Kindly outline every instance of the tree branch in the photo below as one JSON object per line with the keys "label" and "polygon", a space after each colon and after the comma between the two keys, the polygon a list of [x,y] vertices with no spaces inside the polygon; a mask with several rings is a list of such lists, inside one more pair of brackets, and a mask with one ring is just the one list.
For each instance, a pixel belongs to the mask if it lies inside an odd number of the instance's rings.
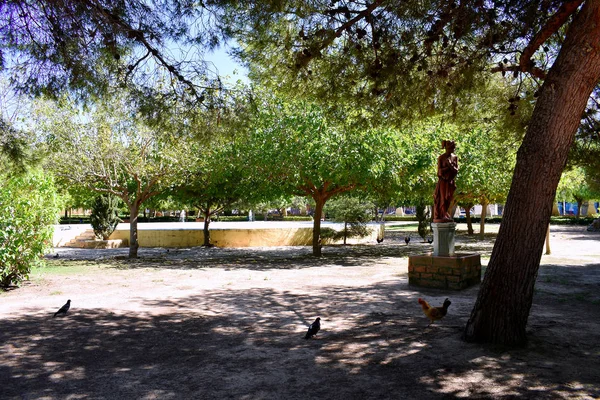
{"label": "tree branch", "polygon": [[537,33],[524,50],[520,57],[519,62],[520,72],[531,72],[536,67],[531,67],[530,62],[531,58],[540,46],[552,35],[560,29],[571,15],[576,12],[577,8],[583,3],[583,0],[570,0],[561,5],[557,12],[551,17],[543,28]]}
{"label": "tree branch", "polygon": [[304,52],[298,52],[298,61],[299,66],[305,66],[314,58],[316,54],[330,45],[334,40],[342,35],[344,31],[352,26],[362,19],[369,15],[381,4],[383,0],[376,0],[375,2],[360,12],[353,18],[343,24],[329,36],[317,45],[314,52],[308,52],[308,54]]}
{"label": "tree branch", "polygon": [[546,71],[538,67],[530,66],[527,70],[523,70],[520,65],[502,65],[493,68],[489,71],[494,72],[528,72],[533,76],[542,80],[546,78]]}

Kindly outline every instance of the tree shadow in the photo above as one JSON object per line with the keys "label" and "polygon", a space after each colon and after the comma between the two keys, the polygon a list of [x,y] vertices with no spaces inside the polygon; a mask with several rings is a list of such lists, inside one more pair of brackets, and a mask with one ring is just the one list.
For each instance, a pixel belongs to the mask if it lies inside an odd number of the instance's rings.
{"label": "tree shadow", "polygon": [[[452,294],[453,305],[445,318],[430,327],[416,300],[424,295],[436,305],[449,295],[445,292],[410,288],[405,278],[399,278],[364,287],[331,286],[300,292],[267,288],[208,290],[197,295],[163,299],[132,298],[128,301],[139,303],[143,312],[113,311],[106,309],[73,309],[62,318],[31,310],[19,310],[10,318],[0,320],[0,383],[4,398],[65,398],[70,396],[96,398],[338,398],[342,399],[397,398],[425,399],[464,397],[480,398],[497,397],[546,398],[600,396],[600,387],[597,372],[600,366],[597,350],[588,345],[600,342],[598,329],[581,330],[573,336],[556,334],[557,329],[574,329],[558,318],[551,321],[532,312],[530,347],[523,349],[511,350],[461,342],[460,336],[475,297],[476,288]],[[318,316],[322,318],[322,331],[312,340],[303,340],[307,325]],[[535,303],[549,313],[557,312],[554,304]],[[582,306],[597,314],[590,304]]]}

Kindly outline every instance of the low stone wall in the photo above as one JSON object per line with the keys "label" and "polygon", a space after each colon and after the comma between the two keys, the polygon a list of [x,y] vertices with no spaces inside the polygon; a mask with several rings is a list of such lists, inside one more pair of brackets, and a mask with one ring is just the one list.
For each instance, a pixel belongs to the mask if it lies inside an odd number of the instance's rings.
{"label": "low stone wall", "polygon": [[[211,243],[218,247],[249,247],[272,246],[307,246],[312,244],[312,228],[304,227],[295,227],[291,228],[265,228],[237,229],[210,229]],[[160,230],[138,229],[138,240],[140,247],[150,247],[183,248],[201,246],[204,240],[203,230],[195,229]],[[379,233],[379,226],[373,226],[370,235],[363,238],[351,238],[347,240],[347,244],[370,243],[375,243]],[[129,240],[129,229],[126,230],[115,230],[109,239]],[[323,244],[334,244],[329,241]]]}
{"label": "low stone wall", "polygon": [[79,247],[89,249],[106,249],[115,248],[128,247],[128,240],[117,239],[113,240],[112,239],[106,240],[94,239],[96,240],[89,240],[81,241]]}
{"label": "low stone wall", "polygon": [[415,256],[410,256],[408,270],[409,280],[409,284],[418,286],[434,288],[457,290],[461,290],[481,282],[481,263],[479,254],[473,254],[457,255],[452,256],[435,256],[431,255]]}

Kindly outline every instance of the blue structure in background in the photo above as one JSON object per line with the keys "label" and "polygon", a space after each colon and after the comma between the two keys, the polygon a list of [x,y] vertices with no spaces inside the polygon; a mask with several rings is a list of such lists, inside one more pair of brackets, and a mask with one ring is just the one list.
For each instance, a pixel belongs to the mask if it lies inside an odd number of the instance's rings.
{"label": "blue structure in background", "polygon": [[[562,215],[577,215],[577,203],[562,202],[558,202],[557,204],[558,206],[559,214]],[[594,213],[596,213],[598,209],[600,203],[595,201],[594,205],[594,209],[595,207]]]}

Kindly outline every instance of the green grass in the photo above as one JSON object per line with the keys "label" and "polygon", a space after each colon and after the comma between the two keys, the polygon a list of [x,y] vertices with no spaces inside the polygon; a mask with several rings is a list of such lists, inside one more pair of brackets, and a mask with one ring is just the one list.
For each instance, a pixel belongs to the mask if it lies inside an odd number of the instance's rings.
{"label": "green grass", "polygon": [[43,278],[45,276],[52,276],[81,275],[93,273],[97,272],[99,268],[99,264],[88,261],[74,261],[52,260],[47,260],[44,266],[33,268],[30,274],[31,279]]}

